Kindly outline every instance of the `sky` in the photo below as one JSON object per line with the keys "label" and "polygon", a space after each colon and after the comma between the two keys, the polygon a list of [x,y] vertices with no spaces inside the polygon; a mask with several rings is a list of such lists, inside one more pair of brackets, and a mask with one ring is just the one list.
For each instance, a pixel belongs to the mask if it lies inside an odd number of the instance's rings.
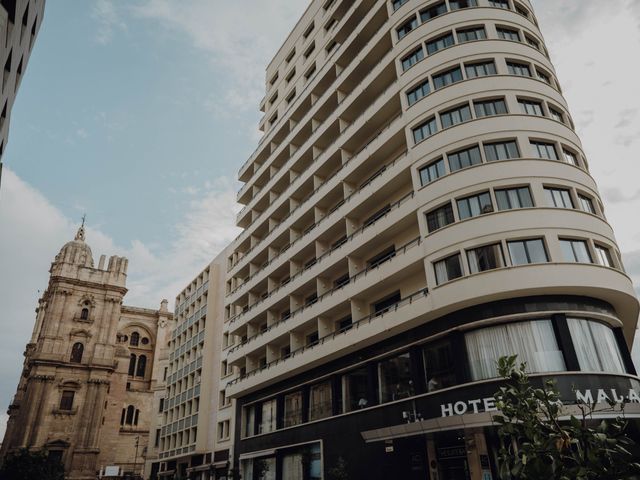
{"label": "sky", "polygon": [[[264,93],[265,67],[308,4],[305,0],[89,0],[49,0],[43,22],[14,106],[0,194],[0,326],[0,437],[4,434],[5,410],[13,396],[22,365],[24,347],[33,327],[38,296],[46,288],[50,263],[63,244],[72,239],[83,214],[87,214],[87,239],[96,260],[103,254],[129,257],[127,305],[157,308],[164,297],[170,301],[240,231],[235,227],[237,171],[260,139],[258,105]],[[640,1],[614,0],[615,8],[601,9],[601,0],[533,0],[537,15],[606,208],[606,216],[615,229],[628,272],[640,287],[640,165],[640,97],[637,93],[640,63],[631,58],[640,48]]]}

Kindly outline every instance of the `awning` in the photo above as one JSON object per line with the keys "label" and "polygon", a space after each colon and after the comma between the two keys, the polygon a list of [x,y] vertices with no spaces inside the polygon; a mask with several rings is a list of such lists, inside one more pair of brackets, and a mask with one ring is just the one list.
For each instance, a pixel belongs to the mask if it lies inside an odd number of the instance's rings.
{"label": "awning", "polygon": [[275,455],[276,451],[275,449],[268,449],[270,450],[265,450],[253,452],[244,453],[239,456],[239,460],[251,459],[260,457],[267,456]]}

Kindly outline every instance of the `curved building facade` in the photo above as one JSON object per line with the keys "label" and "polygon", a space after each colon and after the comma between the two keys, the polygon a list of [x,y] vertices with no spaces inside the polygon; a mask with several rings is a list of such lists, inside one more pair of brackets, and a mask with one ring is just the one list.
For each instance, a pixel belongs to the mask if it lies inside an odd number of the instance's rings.
{"label": "curved building facade", "polygon": [[267,68],[267,93],[261,104],[263,140],[241,168],[238,225],[244,229],[234,243],[228,261],[223,348],[225,397],[236,400],[234,457],[245,478],[328,478],[332,468],[345,469],[355,478],[496,479],[492,397],[498,385],[495,363],[500,356],[516,354],[527,363],[535,383],[554,377],[568,405],[580,400],[630,399],[630,417],[640,415],[640,386],[629,352],[640,308],[630,278],[625,272],[614,235],[529,0],[314,0]]}

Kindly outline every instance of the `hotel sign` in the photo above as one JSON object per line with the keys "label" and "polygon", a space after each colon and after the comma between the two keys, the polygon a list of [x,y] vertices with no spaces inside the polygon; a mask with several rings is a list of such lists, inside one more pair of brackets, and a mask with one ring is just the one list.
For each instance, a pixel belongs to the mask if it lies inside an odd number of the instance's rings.
{"label": "hotel sign", "polygon": [[[606,389],[601,388],[597,389],[575,389],[575,397],[571,403],[591,404],[594,403],[606,403],[613,402],[617,404],[628,403],[640,403],[640,390],[633,389],[623,390],[612,388]],[[441,417],[447,417],[481,413],[486,412],[494,412],[498,410],[493,397],[488,397],[480,399],[464,400],[441,404]]]}

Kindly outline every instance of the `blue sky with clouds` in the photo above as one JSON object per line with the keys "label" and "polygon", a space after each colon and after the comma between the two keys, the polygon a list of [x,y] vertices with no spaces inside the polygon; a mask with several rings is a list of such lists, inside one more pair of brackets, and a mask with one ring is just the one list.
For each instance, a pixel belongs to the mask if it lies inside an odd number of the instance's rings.
{"label": "blue sky with clouds", "polygon": [[[199,270],[239,232],[234,226],[236,171],[256,146],[265,66],[306,7],[307,0],[49,0],[46,6],[45,17],[13,110],[0,197],[0,297],[3,334],[0,338],[0,412],[11,400],[20,370],[24,346],[32,328],[38,291],[46,288],[49,264],[62,245],[72,237],[83,212],[88,214],[88,241],[96,258],[103,253],[125,255],[130,259],[127,304],[156,308],[163,297],[171,300]],[[640,224],[636,220],[640,205],[640,166],[640,98],[637,94],[638,62],[623,62],[621,50],[611,50],[612,45],[624,46],[626,52],[640,52],[640,1],[616,0],[616,8],[602,9],[600,0],[533,0],[561,82],[607,208],[607,217],[616,230],[629,274],[640,281]],[[0,413],[0,436],[5,427]]]}

